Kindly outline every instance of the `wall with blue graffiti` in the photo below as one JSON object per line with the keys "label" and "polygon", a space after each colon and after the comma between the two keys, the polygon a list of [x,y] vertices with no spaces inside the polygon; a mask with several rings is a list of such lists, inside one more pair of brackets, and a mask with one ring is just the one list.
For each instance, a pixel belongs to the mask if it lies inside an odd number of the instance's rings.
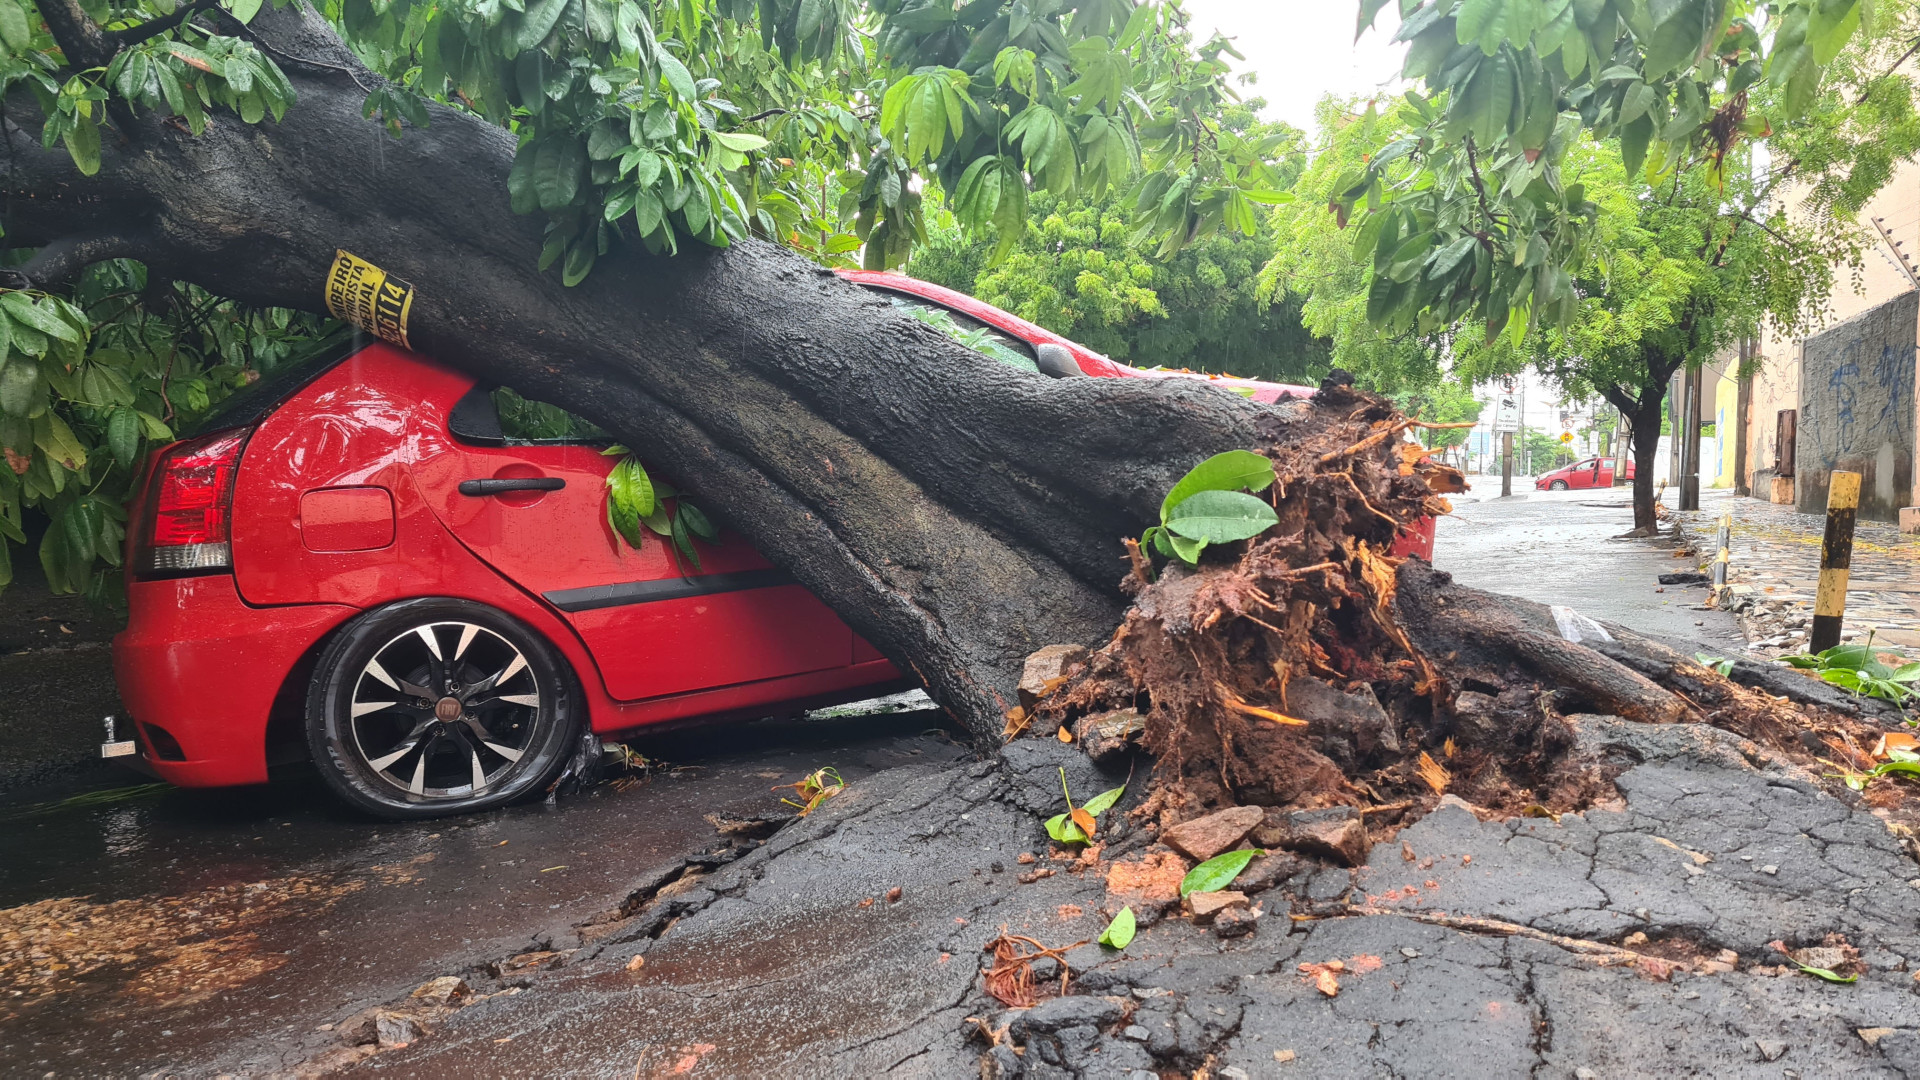
{"label": "wall with blue graffiti", "polygon": [[1800,412],[1796,445],[1798,477],[1795,495],[1800,512],[1824,513],[1831,470],[1858,471],[1862,477],[1860,516],[1891,522],[1908,502],[1912,486],[1915,413],[1916,326],[1920,324],[1920,294],[1909,291],[1806,340],[1800,383]]}

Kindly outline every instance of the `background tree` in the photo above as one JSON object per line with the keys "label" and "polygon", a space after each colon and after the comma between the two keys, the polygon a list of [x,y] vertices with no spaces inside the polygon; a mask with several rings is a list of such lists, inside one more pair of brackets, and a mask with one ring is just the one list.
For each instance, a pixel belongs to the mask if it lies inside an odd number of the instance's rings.
{"label": "background tree", "polygon": [[[1920,143],[1909,77],[1899,69],[1920,34],[1911,4],[1717,2],[1406,0],[1397,39],[1410,42],[1403,73],[1425,85],[1388,109],[1336,118],[1325,172],[1301,183],[1324,195],[1344,245],[1293,207],[1266,285],[1306,292],[1306,323],[1333,334],[1337,362],[1345,350],[1387,372],[1443,351],[1465,378],[1478,379],[1537,362],[1573,396],[1602,395],[1636,422],[1635,526],[1652,529],[1652,460],[1667,382],[1675,369],[1696,366],[1765,318],[1787,333],[1815,322],[1837,266],[1856,262],[1865,241],[1852,217]],[[1361,32],[1384,2],[1365,0]]]}
{"label": "background tree", "polygon": [[[1255,211],[1260,226],[1252,233],[1209,231],[1169,258],[1154,258],[1138,241],[1130,202],[1114,191],[1098,198],[1040,195],[1033,200],[1028,231],[997,260],[994,238],[967,232],[948,215],[936,215],[926,244],[913,254],[909,273],[976,296],[1124,362],[1296,382],[1316,382],[1328,367],[1326,343],[1302,330],[1297,303],[1269,305],[1256,295],[1255,274],[1274,254],[1262,209]],[[1289,189],[1307,161],[1302,133],[1283,123],[1257,120],[1263,100],[1223,104],[1218,121],[1224,130],[1269,143],[1276,193]]]}

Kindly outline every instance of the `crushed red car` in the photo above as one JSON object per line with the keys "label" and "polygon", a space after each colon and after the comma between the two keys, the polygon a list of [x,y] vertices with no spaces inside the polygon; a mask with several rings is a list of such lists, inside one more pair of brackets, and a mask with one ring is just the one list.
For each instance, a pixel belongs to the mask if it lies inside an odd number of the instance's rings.
{"label": "crushed red car", "polygon": [[[141,759],[163,779],[188,787],[265,782],[269,763],[310,757],[329,786],[348,803],[380,817],[420,818],[498,806],[546,787],[589,735],[608,735],[672,721],[754,716],[903,689],[912,684],[812,594],[769,563],[742,538],[723,531],[693,566],[657,537],[638,549],[617,541],[605,518],[606,436],[584,420],[390,345],[359,339],[276,371],[222,404],[193,437],[156,450],[128,521],[128,627],[114,641],[115,672]],[[1150,377],[980,302],[897,274],[843,274],[904,304],[933,308],[1011,363],[1055,376]],[[1313,393],[1309,388],[1214,379],[1259,401]],[[1404,538],[1403,549],[1431,554],[1431,521]]]}

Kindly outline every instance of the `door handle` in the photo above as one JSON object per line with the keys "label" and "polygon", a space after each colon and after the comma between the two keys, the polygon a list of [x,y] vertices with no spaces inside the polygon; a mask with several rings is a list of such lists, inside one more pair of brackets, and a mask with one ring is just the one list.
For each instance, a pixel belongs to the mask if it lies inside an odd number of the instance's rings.
{"label": "door handle", "polygon": [[556,491],[565,488],[566,480],[556,477],[536,477],[532,478],[503,478],[469,479],[459,483],[458,490],[463,495],[480,497],[519,491]]}

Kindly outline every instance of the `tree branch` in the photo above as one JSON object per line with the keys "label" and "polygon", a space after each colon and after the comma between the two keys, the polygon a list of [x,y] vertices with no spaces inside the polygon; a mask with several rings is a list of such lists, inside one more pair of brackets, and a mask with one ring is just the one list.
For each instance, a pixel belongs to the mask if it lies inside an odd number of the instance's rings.
{"label": "tree branch", "polygon": [[1920,37],[1916,37],[1910,45],[1888,68],[1883,74],[1867,82],[1856,100],[1855,105],[1864,104],[1870,95],[1873,87],[1882,80],[1892,75],[1906,61],[1920,51]]}
{"label": "tree branch", "polygon": [[45,245],[28,261],[12,272],[27,283],[27,287],[42,289],[52,286],[66,286],[90,265],[110,259],[139,257],[149,249],[147,240],[131,234],[111,232],[94,232],[59,238]]}
{"label": "tree branch", "polygon": [[114,53],[103,31],[81,8],[76,0],[41,0],[38,6],[50,33],[61,50],[69,66],[82,69],[106,65]]}
{"label": "tree branch", "polygon": [[129,28],[107,32],[104,37],[112,53],[147,40],[172,29],[184,22],[200,11],[215,6],[216,0],[193,0],[169,14]]}

